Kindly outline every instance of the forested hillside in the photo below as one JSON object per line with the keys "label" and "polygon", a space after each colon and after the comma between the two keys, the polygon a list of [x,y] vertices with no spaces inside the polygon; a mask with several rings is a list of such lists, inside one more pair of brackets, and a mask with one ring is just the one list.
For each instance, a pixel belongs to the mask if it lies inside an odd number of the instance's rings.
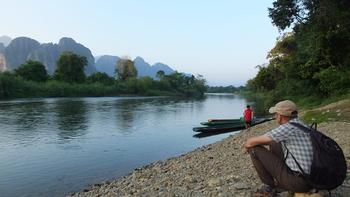
{"label": "forested hillside", "polygon": [[253,79],[249,80],[246,87],[250,92],[259,93],[265,97],[265,104],[270,104],[279,100],[290,98],[300,100],[307,98],[311,100],[320,100],[331,97],[340,97],[349,94],[350,84],[350,0],[276,0],[271,8],[269,8],[269,14],[273,24],[281,31],[281,36],[274,47],[268,54],[269,64],[266,66],[259,66],[259,72]]}

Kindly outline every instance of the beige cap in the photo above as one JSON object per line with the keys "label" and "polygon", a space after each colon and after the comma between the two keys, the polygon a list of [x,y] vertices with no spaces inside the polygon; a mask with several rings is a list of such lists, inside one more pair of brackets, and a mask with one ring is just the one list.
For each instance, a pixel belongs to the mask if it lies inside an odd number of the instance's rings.
{"label": "beige cap", "polygon": [[293,102],[289,100],[283,100],[285,101],[278,102],[275,106],[270,108],[269,111],[269,113],[278,113],[278,114],[290,117],[297,113],[298,110],[296,104]]}

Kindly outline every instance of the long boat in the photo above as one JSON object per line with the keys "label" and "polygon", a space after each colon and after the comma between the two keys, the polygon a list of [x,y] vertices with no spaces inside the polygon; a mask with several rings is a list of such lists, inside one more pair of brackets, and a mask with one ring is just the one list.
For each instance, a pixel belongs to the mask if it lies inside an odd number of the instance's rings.
{"label": "long boat", "polygon": [[227,122],[225,121],[230,122],[232,121],[233,122],[239,121],[243,121],[243,118],[239,118],[241,119],[208,119],[208,122]]}
{"label": "long boat", "polygon": [[[242,122],[239,124],[236,123],[232,124],[227,124],[211,126],[198,127],[194,127],[193,130],[193,131],[198,132],[217,132],[230,131],[234,131],[241,130],[245,128],[245,124]],[[268,121],[272,120],[274,118],[258,118],[260,119],[255,119],[255,121],[253,121],[252,126],[254,126],[262,123]]]}
{"label": "long boat", "polygon": [[224,125],[231,124],[240,124],[244,123],[243,120],[244,119],[212,119],[214,120],[209,119],[208,122],[202,122],[199,124],[210,126]]}

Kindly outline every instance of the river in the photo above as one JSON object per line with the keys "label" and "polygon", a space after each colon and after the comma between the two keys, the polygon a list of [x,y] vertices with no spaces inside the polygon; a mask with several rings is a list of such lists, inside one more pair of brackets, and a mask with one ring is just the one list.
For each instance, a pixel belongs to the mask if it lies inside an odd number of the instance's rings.
{"label": "river", "polygon": [[71,192],[79,191],[91,185],[123,176],[129,173],[134,169],[158,160],[162,160],[183,154],[203,145],[209,144],[224,138],[233,133],[229,133],[203,138],[195,138],[192,129],[200,123],[210,118],[237,118],[241,117],[246,104],[246,99],[230,94],[208,94],[205,98],[198,100],[190,100],[167,97],[110,97],[88,98],[52,98],[0,101],[0,196],[8,197],[27,196],[63,196]]}

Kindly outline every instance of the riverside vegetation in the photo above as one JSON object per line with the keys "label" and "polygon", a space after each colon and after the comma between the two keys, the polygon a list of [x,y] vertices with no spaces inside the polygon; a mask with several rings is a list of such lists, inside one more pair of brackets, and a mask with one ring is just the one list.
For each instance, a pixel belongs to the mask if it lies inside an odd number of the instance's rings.
{"label": "riverside vegetation", "polygon": [[274,25],[282,32],[286,30],[291,30],[290,32],[286,32],[280,37],[275,46],[268,54],[269,62],[268,64],[258,66],[259,70],[256,76],[247,83],[244,93],[248,96],[258,98],[264,102],[258,104],[267,107],[281,100],[290,99],[296,101],[300,105],[307,107],[333,102],[340,99],[349,97],[350,93],[350,7],[350,1],[346,0],[297,0],[293,1],[281,0],[277,0],[273,3],[273,7],[269,9],[269,15]]}
{"label": "riverside vegetation", "polygon": [[182,73],[175,72],[169,75],[165,75],[163,71],[158,71],[156,80],[150,77],[137,78],[137,73],[133,61],[126,59],[122,59],[116,63],[116,78],[110,77],[107,74],[98,72],[88,76],[85,75],[84,68],[87,64],[87,58],[70,52],[66,52],[62,54],[57,62],[57,68],[52,77],[48,75],[44,65],[41,62],[29,60],[18,68],[11,72],[6,72],[0,73],[0,99],[31,97],[61,97],[84,96],[103,96],[132,95],[156,96],[161,95],[194,96],[203,96],[206,87],[204,78],[200,75],[196,77],[192,76],[187,76]]}

